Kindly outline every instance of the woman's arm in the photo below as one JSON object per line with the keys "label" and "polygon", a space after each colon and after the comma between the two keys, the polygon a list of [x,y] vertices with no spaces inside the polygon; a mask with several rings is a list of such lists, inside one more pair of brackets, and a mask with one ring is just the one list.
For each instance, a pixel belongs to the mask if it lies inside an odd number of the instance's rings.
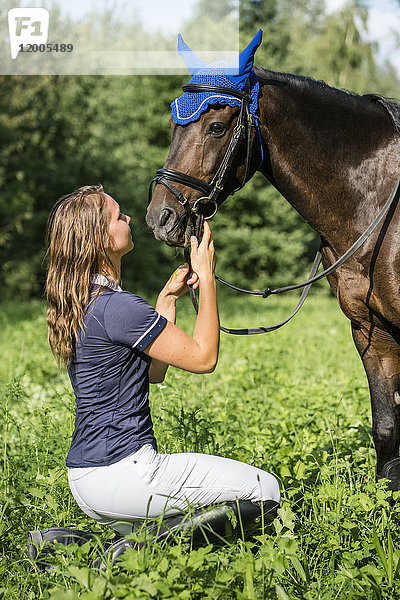
{"label": "woman's arm", "polygon": [[214,275],[215,267],[215,253],[210,228],[205,221],[203,238],[199,246],[196,237],[191,237],[191,253],[192,269],[198,278],[199,292],[199,310],[192,338],[173,323],[169,321],[163,330],[145,351],[152,358],[166,365],[171,365],[195,373],[208,373],[214,370],[218,360],[219,342],[219,321],[215,279]]}
{"label": "woman's arm", "polygon": [[[160,293],[157,300],[156,307],[157,312],[166,318],[170,322],[175,324],[176,318],[176,301],[188,291],[188,284],[192,284],[194,288],[197,288],[199,283],[197,275],[193,272],[188,281],[186,281],[189,273],[189,265],[186,263],[177,268],[168,281]],[[149,371],[149,379],[150,383],[159,383],[164,380],[169,364],[163,362],[153,358]]]}
{"label": "woman's arm", "polygon": [[[175,323],[176,313],[176,301],[170,296],[160,294],[155,307],[158,313],[165,317],[170,322]],[[160,383],[164,381],[165,375],[169,365],[153,357],[148,374],[150,383]]]}
{"label": "woman's arm", "polygon": [[[189,270],[188,264],[177,268],[159,295],[157,301],[155,308],[157,312],[163,316],[170,322],[175,324],[176,318],[176,302],[180,295],[181,288],[187,287],[185,280]],[[148,373],[150,383],[160,383],[164,380],[169,364],[153,358]]]}

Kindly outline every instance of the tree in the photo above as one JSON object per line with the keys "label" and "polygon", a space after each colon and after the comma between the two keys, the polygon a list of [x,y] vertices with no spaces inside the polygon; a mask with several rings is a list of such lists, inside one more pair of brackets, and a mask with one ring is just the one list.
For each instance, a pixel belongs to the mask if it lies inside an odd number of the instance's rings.
{"label": "tree", "polygon": [[3,94],[1,100],[3,107],[0,118],[1,141],[0,146],[0,186],[1,190],[0,213],[0,272],[9,294],[23,296],[41,292],[44,276],[42,263],[44,252],[44,234],[48,212],[59,196],[80,186],[101,181],[132,216],[138,215],[136,228],[137,248],[133,261],[139,274],[139,285],[154,284],[154,279],[160,280],[156,269],[165,263],[168,250],[155,242],[150,261],[149,254],[141,243],[147,235],[144,219],[147,200],[147,186],[156,169],[164,162],[169,142],[169,101],[178,92],[175,78],[133,77],[17,77],[1,78]]}

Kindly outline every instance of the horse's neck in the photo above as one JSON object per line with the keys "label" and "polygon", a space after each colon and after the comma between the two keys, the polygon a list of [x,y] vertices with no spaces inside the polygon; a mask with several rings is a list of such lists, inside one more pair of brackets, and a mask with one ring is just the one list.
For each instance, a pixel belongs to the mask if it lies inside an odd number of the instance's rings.
{"label": "horse's neck", "polygon": [[[260,102],[260,122],[261,132],[267,152],[261,171],[316,231],[333,246],[339,249],[344,238],[354,237],[354,218],[363,212],[363,202],[374,204],[375,198],[365,195],[366,181],[372,177],[376,180],[381,155],[387,145],[389,124],[382,115],[380,108],[360,97],[351,95],[308,79],[291,75],[263,71],[257,73],[262,91]],[[360,228],[365,227],[361,217]]]}

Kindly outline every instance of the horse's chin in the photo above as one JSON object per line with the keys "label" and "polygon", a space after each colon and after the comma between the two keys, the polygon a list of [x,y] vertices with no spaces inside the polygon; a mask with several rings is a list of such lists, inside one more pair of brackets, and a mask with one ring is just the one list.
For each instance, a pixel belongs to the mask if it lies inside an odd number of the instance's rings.
{"label": "horse's chin", "polygon": [[164,241],[168,246],[175,247],[180,247],[184,248],[190,246],[190,239],[193,234],[193,229],[189,224],[186,229],[180,228],[176,235],[171,239],[169,238]]}
{"label": "horse's chin", "polygon": [[171,247],[183,247],[190,246],[190,238],[193,233],[192,227],[188,225],[185,229],[182,227],[176,228],[172,231],[166,231],[162,228],[154,228],[153,233],[157,241],[163,242],[167,245]]}

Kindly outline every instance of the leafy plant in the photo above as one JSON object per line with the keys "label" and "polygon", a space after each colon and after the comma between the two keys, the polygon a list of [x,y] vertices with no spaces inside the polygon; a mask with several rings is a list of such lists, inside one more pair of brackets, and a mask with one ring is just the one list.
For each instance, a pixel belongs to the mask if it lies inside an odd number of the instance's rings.
{"label": "leafy plant", "polygon": [[[398,528],[400,506],[389,506],[385,482],[375,485],[368,388],[362,366],[351,340],[349,325],[333,298],[315,293],[292,324],[271,335],[246,338],[222,337],[219,368],[210,376],[196,376],[170,368],[165,383],[151,388],[151,406],[160,452],[198,451],[214,453],[244,461],[275,473],[281,484],[282,502],[277,519],[252,539],[239,539],[224,546],[191,549],[189,541],[177,540],[176,545],[150,544],[141,550],[128,550],[118,566],[102,571],[92,568],[92,562],[113,534],[93,522],[80,511],[70,493],[66,477],[65,458],[73,428],[74,402],[66,373],[57,371],[46,343],[44,308],[40,302],[2,305],[1,340],[9,358],[0,365],[1,448],[0,505],[0,599],[45,598],[50,600],[139,598],[317,600],[337,598],[387,600],[399,597],[400,539]],[[57,525],[97,531],[98,536],[84,547],[56,545],[51,573],[40,573],[26,556],[26,531]],[[246,299],[220,292],[221,321],[236,327],[281,320],[294,303],[294,298]],[[190,332],[194,318],[189,300],[183,298],[178,309],[179,324]]]}

